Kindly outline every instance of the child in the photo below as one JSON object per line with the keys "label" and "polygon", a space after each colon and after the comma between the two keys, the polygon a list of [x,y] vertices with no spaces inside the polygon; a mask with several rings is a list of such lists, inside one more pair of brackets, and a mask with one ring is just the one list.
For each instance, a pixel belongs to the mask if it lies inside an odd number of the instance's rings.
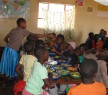
{"label": "child", "polygon": [[[69,42],[69,43],[67,47],[67,51],[66,51],[62,53],[64,57],[66,57],[68,60],[69,64],[73,66],[77,66],[78,62],[79,64],[78,58],[74,51],[76,47],[76,43],[74,42]],[[71,86],[69,85],[65,84],[67,85],[63,84],[61,85],[60,86],[60,92],[65,92],[66,88]],[[75,84],[70,84],[73,85]],[[61,47],[63,47],[62,45]]]}
{"label": "child", "polygon": [[75,53],[76,43],[74,42],[69,42],[67,49],[68,50],[62,53],[63,55],[64,56],[69,59],[70,59],[69,62],[72,66],[74,66],[79,63],[78,60],[78,58],[76,54]]}
{"label": "child", "polygon": [[95,34],[94,36],[95,46],[96,44],[99,39],[99,34]]}
{"label": "child", "polygon": [[62,34],[58,34],[60,35],[57,35],[55,44],[54,45],[57,49],[60,44],[61,46],[61,43],[65,41],[64,36]]}
{"label": "child", "polygon": [[56,34],[54,33],[52,33],[53,37],[52,35],[50,45],[51,47],[54,46],[54,44],[56,40]]}
{"label": "child", "polygon": [[46,93],[46,94],[41,94],[43,93],[43,89],[42,88],[44,85],[48,87],[49,89],[51,87],[52,81],[52,73],[49,77],[49,80],[48,77],[48,73],[46,69],[43,65],[48,59],[48,52],[45,47],[37,47],[39,48],[35,49],[34,55],[37,57],[38,61],[39,62],[35,61],[33,68],[31,72],[31,74],[27,82],[26,81],[26,86],[22,93],[22,95],[47,95],[47,94],[45,91],[44,89],[44,93]]}
{"label": "child", "polygon": [[107,36],[103,47],[104,48],[108,48],[108,38]]}
{"label": "child", "polygon": [[108,50],[104,50],[103,52],[99,52],[98,57],[99,60],[97,61],[98,65],[98,69],[97,74],[95,79],[96,81],[104,83],[105,87],[106,85],[107,91],[107,95],[108,95],[108,78],[107,69],[108,55]]}
{"label": "child", "polygon": [[84,53],[88,50],[88,46],[87,45],[83,43],[83,45],[82,43],[79,47],[79,50],[77,50],[78,54],[78,57],[81,64],[84,60]]}
{"label": "child", "polygon": [[67,95],[106,95],[106,90],[105,86],[101,83],[97,82],[96,83],[93,79],[97,71],[98,67],[97,63],[95,63],[97,62],[91,59],[86,59],[88,60],[83,61],[81,65],[80,66],[80,73],[82,76],[82,83],[79,85],[75,87],[72,87],[69,91]]}
{"label": "child", "polygon": [[55,45],[51,47],[51,51],[57,53],[58,55],[62,55],[61,54],[59,50],[59,47],[61,44],[62,43],[65,41],[64,36],[61,34],[59,34],[58,36],[57,34],[56,41],[54,44]]}
{"label": "child", "polygon": [[2,74],[6,74],[4,75],[11,77],[9,78],[13,77],[17,77],[17,73],[16,73],[15,69],[19,61],[18,55],[18,51],[22,43],[22,40],[25,39],[23,38],[28,36],[37,37],[47,37],[52,36],[48,34],[48,35],[39,34],[35,34],[31,33],[27,30],[26,29],[26,20],[22,18],[19,18],[17,21],[17,26],[19,26],[15,28],[10,31],[5,38],[5,43],[6,41],[7,45],[4,50],[0,64],[0,73]]}
{"label": "child", "polygon": [[61,53],[62,53],[66,51],[67,51],[68,45],[68,43],[64,42],[63,41],[59,47],[60,54]]}
{"label": "child", "polygon": [[86,43],[89,49],[91,49],[93,44],[94,34],[95,33],[91,32],[90,31],[89,36],[85,43]]}
{"label": "child", "polygon": [[96,48],[99,53],[103,48],[103,44],[104,45],[103,41],[99,40],[96,44]]}
{"label": "child", "polygon": [[[24,49],[27,54],[26,54],[22,56],[20,61],[16,68],[16,70],[19,76],[20,76],[24,79],[19,81],[15,84],[14,89],[14,95],[17,95],[18,92],[22,92],[23,88],[24,89],[26,81],[27,81],[32,69],[33,65],[36,60],[36,57],[33,56],[34,52],[34,45],[32,43],[28,42],[27,41],[24,45]],[[24,70],[24,74],[21,70],[21,66],[23,66]]]}
{"label": "child", "polygon": [[37,40],[35,43],[35,48],[39,47],[40,46],[45,47],[45,44],[43,40]]}
{"label": "child", "polygon": [[106,30],[102,29],[101,28],[99,35],[99,39],[100,41],[103,35],[104,37],[104,31]]}

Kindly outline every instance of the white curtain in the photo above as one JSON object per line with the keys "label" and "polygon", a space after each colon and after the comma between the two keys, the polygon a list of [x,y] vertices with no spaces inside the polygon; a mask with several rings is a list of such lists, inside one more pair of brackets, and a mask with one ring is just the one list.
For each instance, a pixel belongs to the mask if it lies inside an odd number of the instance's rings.
{"label": "white curtain", "polygon": [[75,15],[75,8],[73,5],[73,8],[69,10],[62,12],[54,12],[43,9],[43,14],[44,24],[44,28],[47,34],[48,33],[53,32],[57,34],[63,34],[65,37],[67,41],[73,40],[74,38],[74,29]]}

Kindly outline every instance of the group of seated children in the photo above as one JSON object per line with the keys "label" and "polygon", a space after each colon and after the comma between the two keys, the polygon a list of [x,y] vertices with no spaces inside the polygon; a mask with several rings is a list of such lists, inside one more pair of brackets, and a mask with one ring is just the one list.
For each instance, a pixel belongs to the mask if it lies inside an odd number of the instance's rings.
{"label": "group of seated children", "polygon": [[[53,75],[51,74],[52,73],[48,74],[46,69],[43,65],[47,60],[48,62],[48,50],[45,48],[49,46],[51,52],[55,52],[57,55],[70,59],[69,62],[72,66],[78,66],[79,63],[80,65],[80,73],[82,77],[82,83],[78,86],[72,87],[67,94],[68,95],[106,95],[106,89],[108,89],[108,78],[107,71],[108,53],[108,49],[103,49],[103,46],[102,41],[97,41],[96,47],[92,49],[93,48],[90,49],[87,44],[84,43],[76,47],[76,43],[74,42],[68,42],[70,43],[65,42],[64,36],[60,34],[56,36],[53,32],[53,35],[51,39],[52,39],[48,46],[42,40],[38,40],[35,42],[27,41],[24,45],[24,49],[26,53],[27,54],[22,55],[22,56],[19,63],[16,68],[16,70],[19,76],[20,76],[24,79],[17,82],[14,87],[14,94],[17,95],[17,94],[22,92],[23,95],[49,95],[49,91],[48,93],[45,89],[46,87],[54,89],[53,88],[56,87],[52,82]],[[60,85],[59,91],[66,91],[66,88],[69,86],[67,85]],[[52,93],[50,92],[51,95],[58,95],[58,89],[55,89]],[[22,71],[22,65],[24,69]],[[105,88],[104,86],[105,84]]]}
{"label": "group of seated children", "polygon": [[95,34],[95,36],[93,32],[90,32],[88,36],[89,36],[86,41],[85,43],[86,43],[89,49],[96,48],[96,44],[97,46],[98,42],[102,42],[100,43],[104,46],[101,48],[108,48],[108,42],[107,31],[106,31],[103,29],[101,29],[99,34]]}

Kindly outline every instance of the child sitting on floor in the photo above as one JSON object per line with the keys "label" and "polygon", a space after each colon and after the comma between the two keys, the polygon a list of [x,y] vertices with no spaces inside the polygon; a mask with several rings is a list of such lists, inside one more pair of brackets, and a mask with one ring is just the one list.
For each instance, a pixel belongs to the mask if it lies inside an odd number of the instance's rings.
{"label": "child sitting on floor", "polygon": [[33,68],[31,72],[31,74],[27,82],[26,81],[26,86],[22,93],[22,95],[48,95],[46,91],[41,88],[44,86],[44,85],[48,87],[49,89],[51,87],[52,81],[52,77],[53,77],[51,73],[48,79],[48,73],[46,69],[43,65],[48,59],[48,52],[45,47],[37,47],[39,48],[35,49],[34,55],[37,57],[38,61],[39,62],[35,61]]}
{"label": "child sitting on floor", "polygon": [[[19,76],[23,78],[24,79],[19,81],[15,84],[14,89],[14,95],[17,95],[17,93],[22,91],[24,89],[26,81],[27,81],[32,69],[33,65],[36,60],[36,57],[33,56],[34,52],[34,45],[32,43],[28,42],[27,41],[24,45],[24,49],[27,54],[23,55],[20,60],[19,64],[17,65],[16,70]],[[23,66],[24,70],[24,74],[21,70],[21,66]]]}
{"label": "child sitting on floor", "polygon": [[79,85],[71,88],[68,93],[67,95],[106,95],[106,90],[105,86],[101,83],[97,82],[96,83],[93,79],[97,71],[98,67],[97,63],[95,63],[97,62],[91,59],[86,59],[85,62],[84,60],[80,66],[80,73],[82,76],[82,83]]}

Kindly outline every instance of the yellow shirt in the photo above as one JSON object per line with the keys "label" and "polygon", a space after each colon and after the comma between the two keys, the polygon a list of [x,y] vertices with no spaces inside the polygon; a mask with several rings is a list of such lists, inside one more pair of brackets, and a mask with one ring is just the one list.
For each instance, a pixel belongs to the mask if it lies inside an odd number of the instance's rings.
{"label": "yellow shirt", "polygon": [[24,81],[27,81],[32,69],[34,62],[37,60],[36,57],[35,57],[32,55],[23,55],[21,58],[20,62],[19,63],[23,65],[24,69]]}
{"label": "yellow shirt", "polygon": [[105,87],[102,83],[96,82],[92,84],[82,84],[82,82],[79,86],[73,87],[70,89],[67,95],[106,95],[106,88]]}

